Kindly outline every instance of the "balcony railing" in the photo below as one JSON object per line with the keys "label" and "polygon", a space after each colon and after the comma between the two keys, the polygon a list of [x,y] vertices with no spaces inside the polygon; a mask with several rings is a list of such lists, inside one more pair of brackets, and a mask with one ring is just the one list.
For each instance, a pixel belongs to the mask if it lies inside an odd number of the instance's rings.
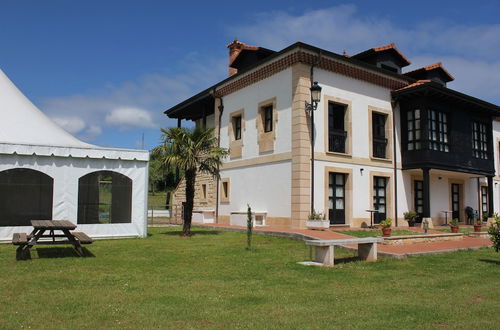
{"label": "balcony railing", "polygon": [[388,140],[384,138],[378,138],[374,137],[373,140],[373,157],[382,158],[386,158],[386,149]]}
{"label": "balcony railing", "polygon": [[330,130],[329,133],[329,140],[328,151],[331,152],[345,153],[346,152],[345,143],[347,135],[347,132],[342,130]]}

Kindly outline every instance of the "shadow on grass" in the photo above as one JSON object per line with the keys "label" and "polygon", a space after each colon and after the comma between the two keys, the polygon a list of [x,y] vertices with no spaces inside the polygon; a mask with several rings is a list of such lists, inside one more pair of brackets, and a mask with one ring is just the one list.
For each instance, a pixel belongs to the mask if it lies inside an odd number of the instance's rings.
{"label": "shadow on grass", "polygon": [[[220,231],[212,230],[206,230],[200,231],[196,230],[192,230],[191,232],[191,236],[201,235],[199,236],[206,235],[219,235],[220,233]],[[160,234],[171,236],[180,236],[182,233],[182,231],[170,231],[161,233]]]}
{"label": "shadow on grass", "polygon": [[500,266],[500,261],[496,260],[486,259],[480,259],[478,260],[484,262],[488,263],[495,264],[499,266]]}
{"label": "shadow on grass", "polygon": [[[77,257],[81,257],[78,253],[74,248],[70,247],[55,247],[51,248],[37,248],[36,250],[39,258],[58,258]],[[95,255],[85,247],[82,247],[83,253],[83,257],[95,257]]]}
{"label": "shadow on grass", "polygon": [[334,263],[337,264],[344,264],[353,262],[360,261],[360,258],[356,256],[350,256],[352,257],[335,258]]}

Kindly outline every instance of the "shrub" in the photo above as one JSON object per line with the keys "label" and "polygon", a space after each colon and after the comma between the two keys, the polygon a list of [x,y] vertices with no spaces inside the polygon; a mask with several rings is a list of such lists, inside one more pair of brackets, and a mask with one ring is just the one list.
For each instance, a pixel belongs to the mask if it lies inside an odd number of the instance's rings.
{"label": "shrub", "polygon": [[500,221],[497,219],[495,223],[491,225],[489,229],[488,228],[488,233],[493,244],[496,252],[500,252]]}
{"label": "shrub", "polygon": [[458,226],[459,224],[459,220],[456,218],[452,219],[450,222],[450,226]]}
{"label": "shrub", "polygon": [[391,218],[388,218],[383,220],[378,224],[383,228],[388,228],[392,226],[392,220]]}
{"label": "shrub", "polygon": [[247,250],[251,250],[252,246],[253,224],[252,217],[252,212],[251,208],[249,204],[247,204],[247,246]]}
{"label": "shrub", "polygon": [[308,219],[309,220],[325,220],[325,215],[322,213],[313,211],[313,212],[309,214]]}
{"label": "shrub", "polygon": [[414,211],[407,211],[409,212],[404,212],[403,214],[405,219],[407,220],[414,221],[418,216],[418,214]]}

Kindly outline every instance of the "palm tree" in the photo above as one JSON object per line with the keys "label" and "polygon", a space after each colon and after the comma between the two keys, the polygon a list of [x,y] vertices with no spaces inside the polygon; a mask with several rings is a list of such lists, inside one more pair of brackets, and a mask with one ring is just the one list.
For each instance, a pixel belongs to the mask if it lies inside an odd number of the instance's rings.
{"label": "palm tree", "polygon": [[186,200],[184,211],[184,220],[182,236],[190,236],[191,225],[195,188],[196,176],[198,172],[202,172],[211,174],[215,177],[219,178],[219,168],[222,163],[222,159],[227,156],[228,150],[218,146],[218,141],[214,134],[214,129],[199,129],[172,128],[168,129],[161,129],[162,133],[161,139],[162,144],[154,149],[155,156],[159,158],[164,166],[171,167],[176,167],[183,171],[186,184],[185,190]]}

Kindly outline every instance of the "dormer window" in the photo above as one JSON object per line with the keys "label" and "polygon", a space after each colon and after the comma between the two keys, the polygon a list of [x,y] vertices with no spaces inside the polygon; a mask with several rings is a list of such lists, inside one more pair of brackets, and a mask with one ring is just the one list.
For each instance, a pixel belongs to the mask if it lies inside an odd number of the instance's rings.
{"label": "dormer window", "polygon": [[399,69],[395,67],[390,66],[385,64],[380,64],[380,66],[381,68],[395,73],[399,73]]}

